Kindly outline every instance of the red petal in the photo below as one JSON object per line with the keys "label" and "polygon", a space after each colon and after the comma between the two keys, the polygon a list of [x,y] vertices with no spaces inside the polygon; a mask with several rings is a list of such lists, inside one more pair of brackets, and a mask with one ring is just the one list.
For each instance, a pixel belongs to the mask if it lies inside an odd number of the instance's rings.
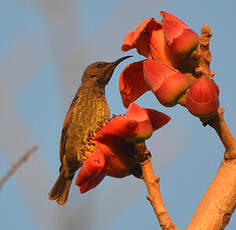
{"label": "red petal", "polygon": [[150,55],[147,56],[149,60],[156,60],[161,61],[169,65],[173,66],[177,66],[179,65],[177,60],[170,48],[167,44],[167,42],[166,42],[163,29],[159,29],[161,30],[153,30],[150,36],[149,47],[150,45]]}
{"label": "red petal", "polygon": [[131,137],[127,137],[129,138],[127,140],[132,142],[133,141],[143,140],[148,138],[152,135],[153,129],[151,124],[149,118],[148,114],[147,114],[145,109],[134,103],[133,103],[129,105],[128,110],[125,115],[125,117],[132,120],[135,120],[139,123],[135,132],[135,136]]}
{"label": "red petal", "polygon": [[84,163],[80,170],[75,183],[76,185],[81,186],[85,183],[87,183],[91,180],[98,176],[103,170],[105,166],[105,159],[103,153],[99,150],[97,150],[93,153],[92,153]]}
{"label": "red petal", "polygon": [[151,18],[143,21],[136,29],[125,36],[123,45],[122,46],[122,50],[124,51],[128,51],[129,49],[136,48],[138,53],[142,55],[151,60],[159,60],[167,63],[168,64],[175,66],[179,65],[178,61],[173,55],[173,53],[170,48],[167,44],[165,38],[163,30],[162,25],[159,21],[153,18]]}
{"label": "red petal", "polygon": [[137,104],[135,103],[131,103],[128,108],[127,113],[126,111],[125,117],[130,120],[136,120],[138,122],[146,120],[149,118],[145,110]]}
{"label": "red petal", "polygon": [[160,10],[160,14],[163,20],[162,21],[162,22],[166,20],[176,21],[178,23],[182,24],[182,27],[187,29],[188,28],[189,28],[184,22],[172,14],[167,12],[161,11]]}
{"label": "red petal", "polygon": [[150,53],[150,48],[149,44],[150,36],[149,32],[153,30],[159,30],[161,27],[161,23],[155,19],[153,18],[149,18],[140,23],[138,27],[133,31],[127,34],[124,38],[124,44],[123,42],[122,49],[123,51],[127,51],[133,48],[137,48],[138,52],[146,57],[148,57]]}
{"label": "red petal", "polygon": [[102,173],[100,174],[96,177],[92,179],[87,182],[86,181],[83,185],[79,186],[81,194],[82,193],[84,193],[94,188],[95,187],[104,179],[105,175],[106,174]]}
{"label": "red petal", "polygon": [[170,119],[170,117],[158,111],[150,109],[145,109],[134,103],[131,103],[129,107],[127,112],[125,115],[128,119],[132,119],[137,121],[138,122],[138,126],[136,132],[136,136],[134,137],[129,138],[131,141],[147,139],[148,138],[152,135],[153,131],[158,129],[165,125]]}
{"label": "red petal", "polygon": [[172,75],[167,77],[161,86],[155,93],[155,95],[159,102],[163,105],[169,107],[173,106],[177,104],[178,100],[187,90],[191,85],[193,80],[190,79],[181,73],[179,72],[177,72]]}
{"label": "red petal", "polygon": [[166,40],[169,46],[170,45],[171,45],[174,39],[180,36],[183,32],[183,27],[181,23],[175,21],[165,20],[163,22],[163,28]]}
{"label": "red petal", "polygon": [[94,138],[94,140],[96,140],[100,142],[103,142],[101,141],[107,137],[105,136],[123,136],[132,135],[134,132],[138,124],[137,121],[133,120],[130,120],[122,116],[118,116],[113,119],[104,127],[100,130]]}
{"label": "red petal", "polygon": [[183,59],[187,58],[192,51],[196,48],[199,42],[199,37],[197,33],[192,30],[182,21],[173,15],[169,13],[165,12],[161,12],[161,16],[163,17],[162,24],[163,22],[163,29],[166,41],[177,58],[182,59]]}
{"label": "red petal", "polygon": [[154,131],[161,128],[162,127],[170,121],[171,117],[170,117],[167,115],[161,112],[155,110],[149,109],[145,109],[148,115]]}
{"label": "red petal", "polygon": [[144,80],[143,71],[143,61],[139,61],[128,65],[123,71],[120,76],[120,80],[119,85],[120,91],[124,106],[128,107],[130,103],[134,101],[143,94],[147,91],[149,90]]}
{"label": "red petal", "polygon": [[175,16],[169,13],[162,11],[161,10],[160,14],[163,20],[162,21],[163,25],[163,29],[166,41],[170,47],[174,39],[178,37],[182,34],[184,29],[189,29],[189,27],[182,21]]}
{"label": "red petal", "polygon": [[144,78],[146,83],[153,92],[155,92],[159,89],[166,78],[171,75],[177,72],[177,70],[176,70],[170,66],[163,63],[159,61],[155,61],[148,60],[144,61]]}

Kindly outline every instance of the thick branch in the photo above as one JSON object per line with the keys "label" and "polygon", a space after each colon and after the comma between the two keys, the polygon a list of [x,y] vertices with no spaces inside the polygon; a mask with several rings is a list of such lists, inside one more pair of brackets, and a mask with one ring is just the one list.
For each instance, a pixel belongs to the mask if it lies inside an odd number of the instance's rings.
{"label": "thick branch", "polygon": [[236,160],[232,160],[230,161],[224,160],[221,165],[214,179],[208,189],[206,193],[200,203],[192,218],[187,230],[214,230],[219,230],[223,229],[229,222],[231,216],[235,208],[236,204]]}
{"label": "thick branch", "polygon": [[199,205],[187,229],[189,230],[196,229],[206,230],[210,229],[219,230],[224,228],[229,222],[231,216],[235,208],[236,204],[236,143],[235,139],[228,128],[223,116],[224,109],[220,108],[219,107],[217,115],[208,122],[209,125],[213,127],[216,131],[226,150],[224,158],[218,171],[216,175]]}
{"label": "thick branch", "polygon": [[140,163],[142,171],[142,176],[147,188],[148,192],[147,198],[150,202],[154,210],[158,220],[161,228],[164,230],[178,230],[175,225],[172,221],[168,214],[167,210],[162,199],[160,190],[159,177],[155,178],[154,172],[152,166],[149,152],[146,148],[145,144],[139,144],[136,149],[138,154],[136,155],[141,156],[141,160],[145,158],[145,154],[147,156],[145,160]]}
{"label": "thick branch", "polygon": [[3,184],[9,179],[22,164],[23,163],[27,160],[30,155],[38,149],[38,146],[34,146],[23,155],[11,168],[0,180],[0,189],[1,189]]}
{"label": "thick branch", "polygon": [[[223,115],[224,110],[220,107],[215,115],[205,118],[200,119],[204,125],[209,125],[214,128],[225,148],[225,155],[220,167],[216,175],[203,198],[202,199],[187,229],[188,230],[208,230],[210,229],[219,230],[223,229],[229,222],[231,216],[236,206],[236,142],[225,121]],[[198,51],[199,67],[195,71],[206,78],[210,78],[215,74],[210,71],[210,67],[211,55],[209,49],[209,41],[212,34],[208,26],[204,25],[202,31],[200,45]],[[204,37],[207,39],[202,39]]]}

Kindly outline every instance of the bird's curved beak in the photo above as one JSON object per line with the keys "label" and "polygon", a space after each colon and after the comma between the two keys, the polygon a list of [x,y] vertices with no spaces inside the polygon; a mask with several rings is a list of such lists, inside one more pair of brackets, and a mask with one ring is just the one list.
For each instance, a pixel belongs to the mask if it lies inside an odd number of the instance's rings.
{"label": "bird's curved beak", "polygon": [[106,72],[105,77],[107,79],[103,79],[105,80],[105,84],[107,84],[111,78],[112,74],[113,74],[114,70],[119,63],[128,58],[132,57],[134,56],[124,56],[126,57],[122,57],[113,62],[109,63],[108,64],[107,66],[108,68]]}
{"label": "bird's curved beak", "polygon": [[115,61],[110,64],[114,64],[112,65],[117,66],[119,63],[128,58],[132,57],[134,57],[130,55],[128,56],[122,57]]}

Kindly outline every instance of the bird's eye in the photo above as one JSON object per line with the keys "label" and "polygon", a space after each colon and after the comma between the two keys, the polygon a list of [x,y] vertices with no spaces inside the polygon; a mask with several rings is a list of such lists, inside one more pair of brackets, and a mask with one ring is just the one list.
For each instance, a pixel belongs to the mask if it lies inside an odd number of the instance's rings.
{"label": "bird's eye", "polygon": [[106,65],[104,64],[102,64],[100,63],[95,66],[98,68],[102,68]]}

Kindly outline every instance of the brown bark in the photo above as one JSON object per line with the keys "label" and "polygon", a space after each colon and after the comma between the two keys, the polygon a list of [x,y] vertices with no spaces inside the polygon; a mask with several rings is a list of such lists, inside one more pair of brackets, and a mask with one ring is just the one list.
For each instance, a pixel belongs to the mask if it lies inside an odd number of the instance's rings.
{"label": "brown bark", "polygon": [[224,160],[221,165],[214,179],[208,189],[206,193],[200,203],[191,220],[187,230],[218,230],[223,229],[229,222],[231,216],[235,208],[236,202],[236,160],[229,160],[231,161]]}
{"label": "brown bark", "polygon": [[187,229],[190,230],[192,229],[195,230],[199,229],[204,230],[204,229],[208,230],[212,229],[217,230],[223,229],[229,222],[231,216],[235,208],[236,204],[236,143],[235,139],[228,128],[223,116],[223,109],[219,108],[216,116],[207,123],[214,128],[226,150],[225,153],[224,158],[219,169],[216,175],[203,198],[200,203]]}
{"label": "brown bark", "polygon": [[[224,158],[219,169],[218,170],[215,177],[201,201],[191,220],[187,230],[217,230],[223,229],[229,222],[231,216],[235,208],[236,204],[236,141],[229,129],[224,119],[223,114],[224,110],[220,107],[216,114],[210,117],[204,118],[200,118],[204,125],[210,125],[216,132],[225,148]],[[214,76],[214,72],[210,72],[210,68],[211,54],[209,50],[209,43],[212,33],[208,25],[204,25],[202,29],[201,39],[199,48],[196,53],[199,61],[199,66],[195,72],[207,78],[210,78]]]}
{"label": "brown bark", "polygon": [[[232,214],[236,206],[236,140],[231,133],[224,119],[223,114],[224,110],[220,107],[215,114],[204,118],[200,118],[204,126],[209,125],[214,128],[225,148],[225,155],[220,167],[206,193],[202,199],[196,211],[191,220],[187,230],[218,230],[223,229],[229,222]],[[143,173],[143,179],[147,187],[149,193],[148,198],[155,212],[160,225],[163,230],[177,229],[168,214],[161,197],[159,179],[155,178],[150,159],[148,156],[147,159],[142,161],[141,166]],[[198,60],[199,65],[196,69],[195,72],[198,77],[202,76],[206,78],[212,78],[215,73],[210,71],[210,62],[212,57],[209,50],[210,44],[210,37],[213,35],[208,25],[204,25],[202,29],[200,44],[197,50],[196,50],[192,56]],[[140,146],[137,149],[140,154],[142,152]],[[145,151],[143,151],[143,155],[145,155]]]}
{"label": "brown bark", "polygon": [[141,161],[142,177],[146,185],[148,192],[147,198],[150,202],[153,208],[160,225],[160,227],[164,230],[178,230],[178,229],[173,222],[169,216],[166,208],[162,199],[160,189],[160,185],[159,183],[160,179],[159,177],[155,177],[151,162],[150,156],[150,152],[146,149],[146,147],[144,143],[143,143],[136,145],[136,147],[137,155]]}
{"label": "brown bark", "polygon": [[142,163],[142,165],[143,179],[145,183],[148,190],[148,193],[147,198],[150,202],[154,210],[158,220],[161,228],[164,230],[176,230],[178,229],[173,222],[169,216],[166,208],[162,199],[160,190],[159,177],[155,178],[155,177],[150,158],[147,159],[147,160]]}

